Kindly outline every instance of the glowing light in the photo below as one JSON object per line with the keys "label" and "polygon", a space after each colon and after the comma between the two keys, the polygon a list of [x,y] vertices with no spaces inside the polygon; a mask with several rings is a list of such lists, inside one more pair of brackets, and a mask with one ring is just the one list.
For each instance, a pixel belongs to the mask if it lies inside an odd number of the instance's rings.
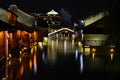
{"label": "glowing light", "polygon": [[82,74],[83,70],[83,54],[81,54],[80,57],[80,71]]}
{"label": "glowing light", "polygon": [[11,56],[13,55],[9,54],[9,58],[13,57]]}
{"label": "glowing light", "polygon": [[37,71],[37,64],[36,53],[34,55],[34,72],[36,75]]}
{"label": "glowing light", "polygon": [[31,71],[32,68],[32,60],[30,58],[29,65]]}
{"label": "glowing light", "polygon": [[75,58],[77,61],[78,57],[78,49],[76,49],[75,54]]}
{"label": "glowing light", "polygon": [[94,48],[92,48],[92,52],[95,52],[97,50]]}
{"label": "glowing light", "polygon": [[82,43],[80,42],[77,43],[79,44],[77,45],[82,46]]}
{"label": "glowing light", "polygon": [[64,40],[64,53],[66,53],[66,40]]}
{"label": "glowing light", "polygon": [[95,55],[95,53],[92,53],[92,58],[94,61]]}
{"label": "glowing light", "polygon": [[72,39],[76,38],[75,37],[75,34],[72,34]]}
{"label": "glowing light", "polygon": [[111,60],[112,62],[113,59],[113,53],[110,54]]}
{"label": "glowing light", "polygon": [[21,56],[19,59],[20,63],[22,59],[21,60]]}
{"label": "glowing light", "polygon": [[20,71],[21,77],[23,75],[24,69],[24,68],[22,64]]}
{"label": "glowing light", "polygon": [[37,46],[34,47],[36,53],[37,50]]}
{"label": "glowing light", "polygon": [[39,45],[41,49],[43,49],[43,45],[42,42],[38,42],[38,46]]}
{"label": "glowing light", "polygon": [[9,66],[11,65],[11,61],[8,62]]}
{"label": "glowing light", "polygon": [[57,12],[52,9],[51,11],[46,14],[48,15],[58,15],[58,12]]}
{"label": "glowing light", "polygon": [[47,45],[48,41],[48,39],[49,38],[45,37],[43,39],[43,45]]}
{"label": "glowing light", "polygon": [[31,48],[31,54],[33,54],[34,50],[34,48]]}
{"label": "glowing light", "polygon": [[84,23],[84,20],[81,20],[81,23]]}
{"label": "glowing light", "polygon": [[111,47],[110,52],[114,52],[114,49],[112,48]]}
{"label": "glowing light", "polygon": [[45,58],[45,55],[43,51],[42,55],[42,59],[44,62]]}
{"label": "glowing light", "polygon": [[84,54],[86,55],[90,55],[90,49],[91,48],[87,47],[86,46]]}
{"label": "glowing light", "polygon": [[20,55],[22,55],[22,51],[19,51]]}
{"label": "glowing light", "polygon": [[7,80],[7,78],[2,78],[2,80]]}

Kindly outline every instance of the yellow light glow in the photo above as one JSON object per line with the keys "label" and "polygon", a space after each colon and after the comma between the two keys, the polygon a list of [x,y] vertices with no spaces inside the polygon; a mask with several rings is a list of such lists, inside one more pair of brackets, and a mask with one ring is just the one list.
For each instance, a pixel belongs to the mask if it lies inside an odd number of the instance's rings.
{"label": "yellow light glow", "polygon": [[77,43],[79,44],[77,45],[82,46],[82,43],[80,42]]}
{"label": "yellow light glow", "polygon": [[110,54],[111,60],[112,62],[113,59],[113,53]]}
{"label": "yellow light glow", "polygon": [[95,53],[92,53],[92,59],[96,58],[95,57]]}
{"label": "yellow light glow", "polygon": [[86,55],[90,55],[90,48],[88,47],[83,50],[85,50],[84,54]]}
{"label": "yellow light glow", "polygon": [[23,75],[24,69],[24,68],[22,64],[20,71],[21,77]]}
{"label": "yellow light glow", "polygon": [[19,59],[20,63],[22,59],[21,60],[21,56]]}
{"label": "yellow light glow", "polygon": [[21,31],[20,30],[17,30],[17,35],[20,39]]}
{"label": "yellow light glow", "polygon": [[30,60],[29,63],[30,71],[32,68],[32,60]]}
{"label": "yellow light glow", "polygon": [[48,38],[46,37],[44,37],[44,41],[48,41]]}
{"label": "yellow light glow", "polygon": [[27,47],[23,47],[23,49],[27,49]]}
{"label": "yellow light glow", "polygon": [[5,78],[2,78],[2,80],[7,80],[6,76]]}
{"label": "yellow light glow", "polygon": [[21,54],[19,55],[22,55],[22,51],[18,52]]}
{"label": "yellow light glow", "polygon": [[38,36],[38,34],[35,30],[33,34],[34,36],[34,41],[36,41]]}
{"label": "yellow light glow", "polygon": [[95,52],[97,50],[94,48],[92,48],[92,52]]}
{"label": "yellow light glow", "polygon": [[13,55],[9,54],[9,58],[13,57],[11,56]]}
{"label": "yellow light glow", "polygon": [[31,54],[33,54],[34,50],[34,48],[31,48]]}
{"label": "yellow light glow", "polygon": [[75,34],[72,34],[72,39],[76,38],[75,37]]}
{"label": "yellow light glow", "polygon": [[8,62],[9,66],[11,65],[11,61]]}
{"label": "yellow light glow", "polygon": [[24,52],[24,49],[21,50]]}
{"label": "yellow light glow", "polygon": [[[37,59],[36,54],[35,52],[34,55],[33,63],[34,67],[34,71],[36,74],[37,70]],[[36,52],[36,50],[34,51]]]}
{"label": "yellow light glow", "polygon": [[38,42],[39,47],[42,49],[43,49],[43,43],[42,42]]}
{"label": "yellow light glow", "polygon": [[43,40],[43,45],[47,45],[48,41],[48,37],[44,37]]}
{"label": "yellow light glow", "polygon": [[112,48],[111,47],[110,52],[114,52],[114,49]]}

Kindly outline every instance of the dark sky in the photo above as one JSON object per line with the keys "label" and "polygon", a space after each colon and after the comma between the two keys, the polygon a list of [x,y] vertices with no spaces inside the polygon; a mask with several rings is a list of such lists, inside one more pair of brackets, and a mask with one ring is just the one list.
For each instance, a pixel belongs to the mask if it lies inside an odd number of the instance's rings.
{"label": "dark sky", "polygon": [[8,5],[15,4],[19,7],[18,8],[26,12],[31,13],[46,13],[52,9],[53,9],[58,12],[59,12],[61,8],[63,8],[74,17],[77,18],[83,18],[92,14],[93,13],[99,12],[103,6],[104,4],[104,0],[0,0],[0,7],[2,7],[6,9],[10,6]]}

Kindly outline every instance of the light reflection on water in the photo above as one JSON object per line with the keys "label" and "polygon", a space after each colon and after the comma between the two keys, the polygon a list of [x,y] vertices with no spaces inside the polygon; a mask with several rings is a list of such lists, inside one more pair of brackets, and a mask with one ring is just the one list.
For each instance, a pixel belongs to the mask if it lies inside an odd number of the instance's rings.
{"label": "light reflection on water", "polygon": [[[15,62],[14,61],[12,62],[10,67],[9,70],[9,78],[13,78],[8,80],[13,80],[14,77],[17,80],[40,80],[35,78],[47,77],[51,74],[52,75],[59,75],[59,73],[67,74],[71,73],[72,74],[76,74],[80,75],[84,74],[85,76],[85,78],[88,77],[87,79],[84,80],[89,80],[89,77],[99,76],[103,75],[103,73],[109,74],[111,75],[115,75],[120,73],[120,56],[116,55],[113,54],[115,53],[107,54],[96,54],[98,53],[87,55],[87,56],[82,53],[81,54],[82,50],[81,46],[76,46],[74,40],[69,39],[63,40],[65,39],[48,39],[47,38],[48,42],[47,46],[42,46],[42,43],[40,46],[41,46],[45,49],[42,49],[38,44],[38,48],[36,45],[32,50],[32,54],[25,54],[22,58],[21,56],[21,61],[17,60],[20,62]],[[13,62],[15,63],[14,64],[13,66]],[[93,76],[90,76],[91,75]]]}
{"label": "light reflection on water", "polygon": [[[56,53],[54,54],[62,53],[60,54],[64,53],[62,54],[69,53],[74,53],[76,49],[74,39],[48,39],[48,51],[49,49],[48,53]],[[77,49],[81,49],[82,52],[81,46]],[[80,53],[80,50],[79,51]]]}
{"label": "light reflection on water", "polygon": [[75,58],[77,62],[78,56],[78,49],[76,49],[75,54]]}
{"label": "light reflection on water", "polygon": [[76,54],[76,59],[78,55],[78,53],[82,52],[82,50],[81,46],[75,46],[75,44],[74,39],[54,39],[48,38],[48,51],[47,52],[48,56],[47,54],[48,60],[50,63],[55,63],[57,59],[58,55],[63,55],[74,54],[72,55]]}
{"label": "light reflection on water", "polygon": [[80,71],[82,75],[83,70],[83,66],[84,68],[83,63],[83,54],[80,54]]}

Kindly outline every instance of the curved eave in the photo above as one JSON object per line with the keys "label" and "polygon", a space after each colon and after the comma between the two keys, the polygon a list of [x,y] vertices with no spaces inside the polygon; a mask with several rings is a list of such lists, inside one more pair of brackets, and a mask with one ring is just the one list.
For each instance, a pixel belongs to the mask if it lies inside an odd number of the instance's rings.
{"label": "curved eave", "polygon": [[100,13],[95,15],[93,15],[89,17],[84,20],[85,24],[85,27],[90,25],[91,24],[92,24],[101,19],[105,16],[105,13],[103,12]]}
{"label": "curved eave", "polygon": [[51,10],[51,11],[46,14],[49,15],[58,15],[58,12],[57,12],[53,10]]}

